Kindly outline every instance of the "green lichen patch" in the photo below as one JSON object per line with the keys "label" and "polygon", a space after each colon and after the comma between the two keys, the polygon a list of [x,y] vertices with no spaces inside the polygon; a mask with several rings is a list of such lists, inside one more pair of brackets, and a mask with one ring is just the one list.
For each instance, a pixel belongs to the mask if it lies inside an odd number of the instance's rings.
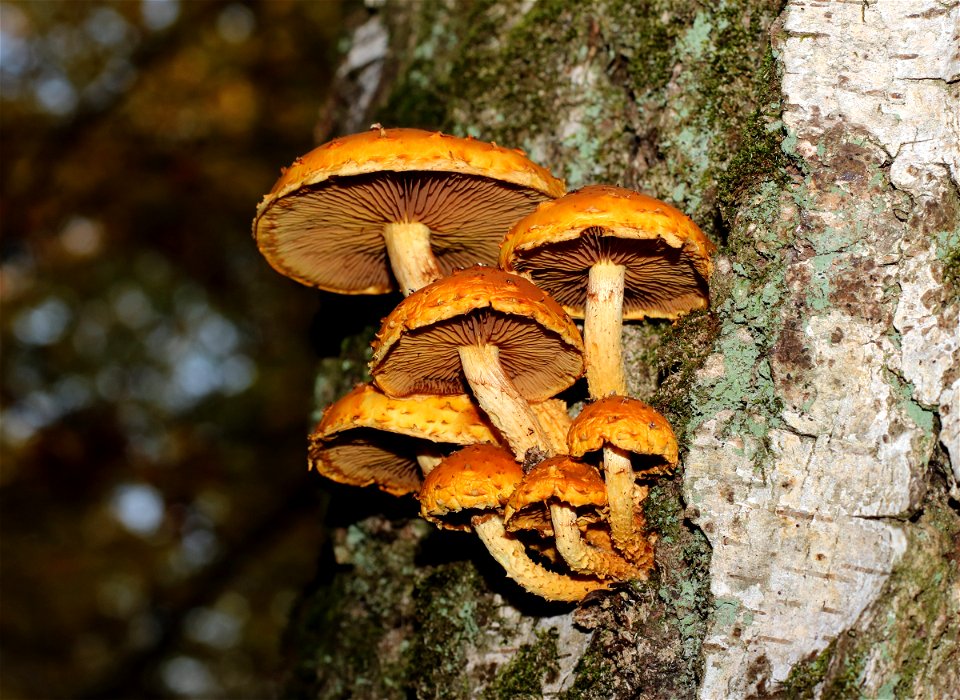
{"label": "green lichen patch", "polygon": [[675,324],[664,326],[661,330],[654,360],[657,376],[658,387],[650,400],[651,404],[666,416],[677,435],[682,436],[693,411],[690,393],[694,384],[697,372],[712,349],[719,329],[716,317],[710,312],[698,312],[685,317]]}
{"label": "green lichen patch", "polygon": [[744,125],[739,147],[718,179],[718,202],[725,219],[732,220],[737,206],[762,182],[772,182],[783,187],[787,181],[787,170],[793,164],[781,146],[786,133],[780,117],[781,107],[779,91],[781,79],[779,67],[774,58],[772,49],[768,49],[754,78],[756,94],[754,112]]}
{"label": "green lichen patch", "polygon": [[470,562],[455,562],[426,570],[418,575],[413,595],[416,602],[414,631],[407,659],[407,666],[415,696],[423,698],[468,698],[473,696],[472,680],[465,672],[467,648],[474,645],[486,623],[494,614],[489,605],[482,602],[483,581]]}
{"label": "green lichen patch", "polygon": [[700,374],[694,388],[687,434],[724,410],[730,417],[721,429],[720,436],[752,436],[761,447],[755,458],[759,463],[766,452],[764,447],[769,429],[781,425],[780,415],[782,408],[774,383],[770,359],[775,356],[796,362],[803,349],[791,346],[793,328],[786,328],[782,305],[788,289],[786,249],[791,241],[796,209],[792,206],[793,192],[772,182],[764,182],[755,190],[746,207],[737,216],[729,241],[730,262],[717,276],[716,293],[717,339],[715,345],[719,361],[710,373]]}
{"label": "green lichen patch", "polygon": [[414,556],[426,525],[421,522],[392,522],[373,516],[339,532],[335,546],[321,562],[320,575],[313,590],[308,591],[294,611],[286,645],[296,653],[286,684],[285,697],[321,700],[340,698],[404,698],[402,689],[408,680],[401,640],[411,633]]}
{"label": "green lichen patch", "polygon": [[485,700],[532,700],[543,697],[543,684],[554,679],[559,670],[558,658],[558,633],[555,627],[538,632],[535,642],[520,646],[509,663],[499,669],[495,678],[485,689],[481,697]]}
{"label": "green lichen patch", "polygon": [[558,695],[558,700],[605,700],[610,697],[616,672],[616,668],[613,661],[607,657],[602,644],[598,641],[593,643],[578,661],[574,671],[575,677],[571,686]]}
{"label": "green lichen patch", "polygon": [[835,652],[836,642],[831,642],[823,651],[794,666],[783,686],[783,694],[790,700],[796,700],[813,697],[816,686],[824,680],[828,671],[830,662]]}
{"label": "green lichen patch", "polygon": [[[777,83],[761,65],[768,46],[767,29],[780,10],[779,3],[765,1],[704,3],[651,0],[640,2],[613,0],[607,4],[611,27],[603,33],[610,46],[611,64],[624,87],[636,102],[631,126],[635,134],[636,183],[681,207],[715,238],[722,240],[725,226],[717,212],[719,184],[744,142],[759,140],[764,146],[753,150],[768,151],[769,136],[751,131],[746,126],[760,120],[750,118],[764,102],[756,101],[757,85]],[[746,156],[737,168],[745,173]],[[622,31],[627,26],[636,27],[635,31]]]}

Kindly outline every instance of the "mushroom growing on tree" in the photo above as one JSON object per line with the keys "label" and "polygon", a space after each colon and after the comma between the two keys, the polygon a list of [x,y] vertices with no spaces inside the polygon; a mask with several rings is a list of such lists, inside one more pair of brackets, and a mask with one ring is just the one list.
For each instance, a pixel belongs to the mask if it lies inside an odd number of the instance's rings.
{"label": "mushroom growing on tree", "polygon": [[[475,267],[436,281],[404,299],[384,321],[374,343],[370,374],[385,393],[401,396],[417,393],[460,393],[467,387],[520,461],[529,453],[549,456],[565,450],[555,426],[544,428],[529,402],[543,400],[568,388],[582,373],[581,339],[571,319],[548,295],[524,278],[491,268]],[[579,552],[575,561],[590,561],[589,552]],[[581,541],[579,549],[588,550],[590,546]]]}
{"label": "mushroom growing on tree", "polygon": [[500,513],[511,494],[520,482],[523,475],[522,469],[511,454],[504,449],[488,445],[474,445],[461,450],[444,459],[425,479],[419,495],[423,517],[443,528],[475,531],[496,561],[501,564],[508,576],[527,590],[548,600],[576,602],[584,598],[588,593],[606,587],[603,582],[591,578],[570,576],[550,571],[530,559],[522,544],[505,531]]}
{"label": "mushroom growing on tree", "polygon": [[584,340],[589,392],[592,397],[627,394],[621,347],[622,321],[648,317],[674,319],[690,311],[707,307],[708,299],[707,281],[713,266],[709,257],[715,247],[688,217],[670,205],[639,193],[613,186],[591,185],[542,205],[516,224],[506,236],[501,247],[500,267],[527,277],[553,296],[571,316],[584,319]]}
{"label": "mushroom growing on tree", "polygon": [[319,473],[336,482],[359,486],[375,485],[394,496],[418,491],[422,482],[421,472],[426,475],[442,458],[441,445],[465,445],[477,443],[496,443],[500,439],[467,395],[433,396],[417,396],[401,399],[388,397],[371,385],[362,384],[328,407],[309,438],[308,464]]}
{"label": "mushroom growing on tree", "polygon": [[544,430],[529,402],[546,400],[571,386],[583,372],[582,339],[572,320],[550,297],[527,280],[492,268],[474,267],[453,274],[427,286],[403,300],[385,319],[374,343],[370,369],[375,383],[387,394],[401,397],[413,394],[457,394],[469,391],[520,459],[533,447],[551,453],[562,450],[553,430]]}
{"label": "mushroom growing on tree", "polygon": [[660,474],[672,470],[678,462],[678,444],[671,426],[661,414],[640,400],[617,396],[610,396],[588,404],[574,420],[568,435],[568,450],[571,455],[581,457],[589,452],[602,450],[608,498],[611,532],[615,546],[632,561],[639,563],[645,561],[649,554],[649,547],[643,536],[643,521],[638,511],[639,502],[646,496],[646,488],[635,485],[637,477],[631,455],[641,464],[640,474]]}
{"label": "mushroom growing on tree", "polygon": [[455,270],[479,263],[496,265],[498,243],[508,229],[540,203],[563,194],[564,184],[519,151],[476,140],[414,129],[384,129],[377,126],[369,131],[338,138],[311,151],[287,169],[260,203],[252,229],[260,250],[276,270],[304,284],[344,294],[380,294],[399,288],[404,295]]}
{"label": "mushroom growing on tree", "polygon": [[[586,544],[581,534],[580,520],[585,517],[591,522],[597,520],[607,504],[607,493],[603,479],[595,468],[565,455],[559,455],[544,460],[532,468],[524,477],[511,496],[505,508],[505,524],[508,529],[533,526],[546,535],[553,534],[559,554],[573,570],[619,580],[644,577],[652,564],[652,556],[648,556],[642,567],[631,565],[612,551]],[[549,513],[550,531],[541,524],[546,520],[544,510]],[[653,555],[648,544],[648,553]]]}

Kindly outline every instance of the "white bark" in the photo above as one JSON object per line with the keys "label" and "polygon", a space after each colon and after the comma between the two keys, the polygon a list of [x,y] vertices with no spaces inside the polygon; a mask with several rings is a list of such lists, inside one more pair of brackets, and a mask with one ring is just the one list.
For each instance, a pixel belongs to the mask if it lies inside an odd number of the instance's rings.
{"label": "white bark", "polygon": [[[931,410],[940,410],[941,436],[960,479],[958,384],[948,380],[958,367],[957,302],[942,295],[934,240],[919,228],[960,176],[957,39],[960,7],[931,0],[880,0],[876,2],[820,2],[792,0],[784,13],[779,58],[784,68],[783,95],[788,142],[810,170],[797,208],[807,245],[788,264],[784,321],[792,308],[807,308],[798,325],[783,327],[809,361],[788,367],[775,354],[771,361],[774,390],[784,403],[780,424],[768,431],[770,456],[755,464],[758,442],[749,436],[730,436],[723,430],[733,413],[724,411],[697,427],[686,463],[686,491],[713,546],[711,585],[717,604],[705,643],[706,671],[700,694],[703,698],[741,698],[785,680],[794,664],[823,650],[840,633],[852,628],[877,595],[907,545],[902,524],[887,517],[902,516],[918,503],[934,437]],[[702,381],[717,380],[734,365],[720,352],[707,361]],[[872,698],[878,690],[867,672],[860,691]],[[856,159],[843,159],[843,143],[856,142]],[[742,327],[736,339],[748,346],[756,340]],[[817,288],[824,290],[823,304],[811,302]],[[883,186],[886,172],[898,192]]]}

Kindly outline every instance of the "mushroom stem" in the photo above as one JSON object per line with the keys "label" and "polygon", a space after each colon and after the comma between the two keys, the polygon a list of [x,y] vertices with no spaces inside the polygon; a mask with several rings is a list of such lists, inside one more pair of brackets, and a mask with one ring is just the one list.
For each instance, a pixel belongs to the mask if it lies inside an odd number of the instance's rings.
{"label": "mushroom stem", "polygon": [[401,291],[405,296],[442,277],[440,268],[431,248],[429,227],[419,222],[385,223],[383,233],[390,265]]}
{"label": "mushroom stem", "polygon": [[427,476],[443,459],[442,455],[436,454],[432,452],[422,451],[417,452],[416,459],[423,475],[423,476]]}
{"label": "mushroom stem", "polygon": [[606,584],[598,580],[578,579],[548,571],[530,559],[521,543],[506,534],[501,516],[489,514],[473,517],[472,526],[492,556],[504,569],[509,577],[527,590],[546,599],[551,600],[576,602],[581,600],[589,593],[606,587]]}
{"label": "mushroom stem", "polygon": [[638,562],[647,555],[648,545],[636,522],[634,494],[635,476],[628,453],[617,447],[605,446],[603,450],[604,475],[607,488],[610,527],[614,545],[632,561]]}
{"label": "mushroom stem", "polygon": [[622,317],[624,293],[625,266],[608,261],[601,261],[594,264],[590,269],[586,297],[584,323],[584,352],[589,393],[593,399],[602,398],[611,394],[626,395],[626,384],[621,345]]}
{"label": "mushroom stem", "polygon": [[503,369],[499,359],[499,348],[493,344],[459,346],[458,350],[464,374],[477,402],[506,440],[517,458],[522,460],[530,448],[539,448],[551,455],[562,449],[541,426],[530,405],[519,392]]}
{"label": "mushroom stem", "polygon": [[575,508],[561,503],[550,503],[550,510],[557,549],[565,561],[573,570],[588,573],[602,577],[623,580],[645,577],[641,572],[615,553],[593,547],[583,540],[577,524],[577,516]]}

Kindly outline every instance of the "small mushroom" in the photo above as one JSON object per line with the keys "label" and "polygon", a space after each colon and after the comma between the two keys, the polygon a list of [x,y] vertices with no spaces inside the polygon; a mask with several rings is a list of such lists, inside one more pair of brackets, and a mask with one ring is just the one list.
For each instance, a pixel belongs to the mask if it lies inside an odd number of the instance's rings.
{"label": "small mushroom", "polygon": [[713,267],[709,256],[715,247],[686,215],[664,202],[620,187],[588,186],[543,205],[513,226],[501,246],[500,263],[502,269],[524,275],[551,294],[571,316],[584,319],[584,337],[588,387],[593,398],[626,393],[621,344],[622,319],[660,318],[673,319],[708,304],[707,280]]}
{"label": "small mushroom", "polygon": [[559,553],[573,570],[616,580],[646,577],[646,571],[630,564],[611,550],[591,546],[582,537],[581,526],[597,520],[607,504],[606,488],[600,474],[591,466],[575,460],[564,454],[544,460],[527,473],[508,501],[505,510],[505,524],[509,529],[515,527],[534,527],[545,535],[551,532],[542,525],[546,520],[544,510],[548,510],[552,531]]}
{"label": "small mushroom", "polygon": [[334,481],[359,486],[375,485],[394,496],[418,491],[422,481],[421,472],[425,474],[443,457],[439,445],[466,445],[476,443],[495,443],[500,440],[467,395],[433,396],[418,396],[402,399],[388,397],[371,385],[362,384],[328,407],[309,438],[308,461],[311,468]]}
{"label": "small mushroom", "polygon": [[673,469],[678,462],[678,445],[672,428],[662,415],[640,400],[612,395],[587,405],[574,420],[568,435],[568,450],[571,455],[581,457],[590,452],[602,450],[611,530],[615,546],[632,561],[643,562],[649,555],[649,548],[643,536],[643,522],[637,510],[638,502],[646,496],[646,488],[635,485],[638,474],[634,471],[631,454],[643,461],[641,473],[649,475],[665,473]]}
{"label": "small mushroom", "polygon": [[541,449],[551,453],[562,450],[562,443],[556,439],[556,431],[543,429],[529,402],[546,400],[572,385],[583,371],[582,341],[574,323],[552,299],[525,279],[492,268],[474,267],[434,282],[403,300],[385,319],[375,341],[370,366],[374,382],[387,394],[401,397],[413,394],[455,394],[469,391],[521,460],[529,449]]}
{"label": "small mushroom", "polygon": [[419,495],[423,517],[443,528],[475,531],[496,561],[501,564],[508,576],[527,590],[549,600],[564,601],[580,601],[590,592],[604,588],[605,584],[595,579],[565,575],[549,571],[530,559],[522,544],[505,531],[500,511],[523,476],[520,466],[507,450],[487,445],[473,445],[452,454],[426,477]]}
{"label": "small mushroom", "polygon": [[479,263],[495,265],[499,241],[510,226],[541,202],[564,194],[564,183],[525,157],[524,153],[483,142],[415,129],[377,129],[338,138],[297,159],[281,176],[259,205],[253,229],[260,250],[276,270],[304,284],[345,294],[380,294],[399,288],[404,295],[454,270]]}

